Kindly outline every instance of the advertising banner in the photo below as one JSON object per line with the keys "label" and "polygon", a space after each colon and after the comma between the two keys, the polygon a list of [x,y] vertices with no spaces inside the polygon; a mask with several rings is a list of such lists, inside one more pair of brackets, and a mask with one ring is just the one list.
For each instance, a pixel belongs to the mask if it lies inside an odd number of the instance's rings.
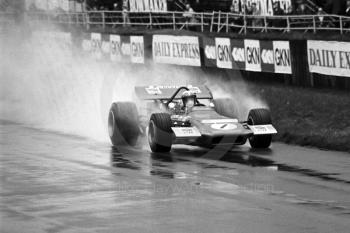
{"label": "advertising banner", "polygon": [[153,61],[157,63],[170,64],[182,65],[189,66],[201,66],[200,54],[200,50],[198,37],[190,36],[182,36],[160,35],[153,35],[152,43],[152,47]]}
{"label": "advertising banner", "polygon": [[121,44],[121,37],[118,35],[110,35],[110,57],[111,61],[116,62],[120,62],[122,59]]}
{"label": "advertising banner", "polygon": [[216,50],[215,39],[211,37],[203,37],[204,53],[204,62],[206,67],[217,67],[216,62],[217,58],[216,54]]}
{"label": "advertising banner", "polygon": [[125,62],[138,63],[142,64],[145,62],[144,55],[145,57],[144,44],[144,40],[143,36],[131,36],[109,35],[98,33],[91,33],[90,39],[84,39],[82,42],[82,46],[83,50],[92,54],[95,59],[99,60],[103,59],[107,59],[114,62]]}
{"label": "advertising banner", "polygon": [[244,40],[244,46],[246,58],[245,63],[246,61],[246,70],[251,71],[255,71],[260,72],[261,70],[261,61],[260,44],[259,40]]}
{"label": "advertising banner", "polygon": [[229,38],[215,38],[216,50],[217,54],[216,59],[217,57],[217,67],[219,68],[223,68],[232,69],[232,62],[231,47],[231,43]]}
{"label": "advertising banner", "polygon": [[261,70],[262,70],[266,72],[275,72],[274,55],[273,51],[274,51],[273,47],[273,43],[270,42],[272,41],[260,41],[261,53]]}
{"label": "advertising banner", "polygon": [[308,60],[309,68],[310,72],[323,74],[328,75],[333,75],[346,77],[350,77],[350,42],[326,41],[319,41],[309,40],[307,42],[308,56]]}
{"label": "advertising banner", "polygon": [[288,41],[267,41],[235,39],[217,37],[219,38],[203,38],[204,54],[204,62],[207,67],[215,67],[229,69],[245,70],[259,72],[267,72],[291,74],[291,64],[290,47]]}
{"label": "advertising banner", "polygon": [[161,12],[167,11],[167,0],[129,0],[130,11],[135,12],[147,12],[151,11],[158,12],[163,11]]}
{"label": "advertising banner", "polygon": [[245,57],[244,40],[232,39],[231,40],[231,51],[233,63],[233,68],[239,70],[245,70],[246,68]]}
{"label": "advertising banner", "polygon": [[91,51],[94,57],[95,58],[99,60],[100,59],[102,59],[102,35],[99,33],[91,33]]}
{"label": "advertising banner", "polygon": [[291,66],[291,58],[289,42],[287,41],[273,41],[273,49],[274,61],[275,73],[281,73],[290,74],[292,73]]}
{"label": "advertising banner", "polygon": [[130,50],[131,62],[134,63],[144,63],[144,40],[143,36],[130,36]]}

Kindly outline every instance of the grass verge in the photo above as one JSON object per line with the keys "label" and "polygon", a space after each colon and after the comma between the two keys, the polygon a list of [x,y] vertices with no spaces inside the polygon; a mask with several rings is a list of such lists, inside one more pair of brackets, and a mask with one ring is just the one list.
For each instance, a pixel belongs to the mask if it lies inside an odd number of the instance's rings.
{"label": "grass verge", "polygon": [[317,147],[323,149],[346,151],[350,152],[350,93],[333,90],[324,90],[287,86],[276,84],[249,83],[249,88],[260,97],[266,101],[270,107],[272,114],[273,122],[279,132],[274,138],[274,140],[299,145]]}

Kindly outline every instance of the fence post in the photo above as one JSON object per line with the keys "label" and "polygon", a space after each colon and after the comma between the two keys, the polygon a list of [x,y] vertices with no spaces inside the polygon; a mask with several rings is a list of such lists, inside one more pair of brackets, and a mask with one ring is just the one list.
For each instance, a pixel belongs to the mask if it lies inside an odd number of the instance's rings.
{"label": "fence post", "polygon": [[152,20],[152,16],[150,11],[149,13],[149,19],[150,25],[150,29],[152,29],[152,24],[153,24]]}
{"label": "fence post", "polygon": [[215,13],[213,10],[212,16],[210,28],[210,32],[212,32],[213,28],[214,21]]}
{"label": "fence post", "polygon": [[172,13],[173,23],[173,30],[176,30],[176,23],[175,16],[175,12]]}
{"label": "fence post", "polygon": [[217,32],[220,32],[220,28],[221,18],[221,11],[219,11],[218,20]]}
{"label": "fence post", "polygon": [[316,33],[316,22],[314,14],[312,17],[313,19],[313,32]]}
{"label": "fence post", "polygon": [[201,16],[201,31],[204,32],[204,15],[202,14],[204,14],[202,11]]}
{"label": "fence post", "polygon": [[68,26],[70,27],[72,23],[72,19],[70,14],[67,14],[68,18]]}
{"label": "fence post", "polygon": [[244,20],[244,34],[247,34],[247,22],[246,15],[245,13],[243,18]]}
{"label": "fence post", "polygon": [[264,29],[266,33],[267,31],[267,22],[266,15],[264,15]]}
{"label": "fence post", "polygon": [[230,32],[229,31],[229,13],[226,13],[226,33]]}
{"label": "fence post", "polygon": [[339,17],[340,29],[340,33],[343,34],[343,23],[342,16]]}
{"label": "fence post", "polygon": [[105,12],[104,11],[100,14],[102,14],[102,28],[105,29],[105,25],[106,27],[105,22]]}
{"label": "fence post", "polygon": [[290,32],[290,23],[289,16],[287,16],[286,20],[287,18],[287,32]]}
{"label": "fence post", "polygon": [[90,19],[89,12],[87,12],[85,13],[86,17],[86,29],[89,30],[90,28]]}

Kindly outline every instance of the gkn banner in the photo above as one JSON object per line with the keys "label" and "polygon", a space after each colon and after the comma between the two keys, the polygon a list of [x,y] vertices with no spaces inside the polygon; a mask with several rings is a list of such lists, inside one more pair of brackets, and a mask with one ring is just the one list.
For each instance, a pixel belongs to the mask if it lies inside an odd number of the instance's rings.
{"label": "gkn banner", "polygon": [[91,33],[89,38],[84,39],[82,42],[82,47],[84,51],[90,52],[93,57],[98,60],[104,59],[108,59],[115,62],[123,62],[140,63],[144,63],[144,59],[145,55],[144,50],[144,40],[143,36],[129,36],[111,35],[96,33]]}
{"label": "gkn banner", "polygon": [[320,74],[341,76],[346,77],[350,77],[350,42],[326,41],[319,41],[310,40],[307,41],[308,57],[308,61],[310,72],[320,73]]}
{"label": "gkn banner", "polygon": [[245,40],[225,38],[204,38],[203,40],[205,57],[204,60],[206,66],[212,66],[220,68],[233,69],[261,72],[269,72],[291,74],[291,59],[289,43],[288,41],[269,41],[251,40],[247,39]]}

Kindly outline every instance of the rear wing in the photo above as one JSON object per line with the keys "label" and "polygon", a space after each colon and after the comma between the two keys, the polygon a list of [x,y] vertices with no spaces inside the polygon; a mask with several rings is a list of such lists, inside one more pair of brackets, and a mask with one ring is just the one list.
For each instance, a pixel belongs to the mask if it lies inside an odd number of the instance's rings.
{"label": "rear wing", "polygon": [[[138,98],[142,100],[167,100],[171,98],[172,96],[181,86],[138,86],[136,87],[135,88],[135,92]],[[197,94],[197,98],[200,99],[213,99],[212,94],[208,88],[204,85],[197,86],[187,85],[186,87]],[[180,99],[183,92],[184,91],[180,91],[176,97],[173,99]]]}

